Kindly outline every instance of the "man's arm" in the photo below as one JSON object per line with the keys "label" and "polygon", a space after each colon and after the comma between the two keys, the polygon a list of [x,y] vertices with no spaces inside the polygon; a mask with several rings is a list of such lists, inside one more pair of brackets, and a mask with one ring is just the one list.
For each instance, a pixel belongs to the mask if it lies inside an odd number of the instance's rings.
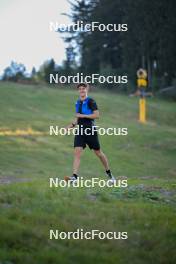
{"label": "man's arm", "polygon": [[66,125],[66,129],[73,128],[77,125],[77,122],[78,118],[76,117],[73,121],[72,123],[67,126]]}
{"label": "man's arm", "polygon": [[81,118],[94,119],[98,119],[99,117],[99,112],[100,111],[96,110],[92,112],[94,113],[89,115],[88,115],[77,113],[76,116],[77,118]]}

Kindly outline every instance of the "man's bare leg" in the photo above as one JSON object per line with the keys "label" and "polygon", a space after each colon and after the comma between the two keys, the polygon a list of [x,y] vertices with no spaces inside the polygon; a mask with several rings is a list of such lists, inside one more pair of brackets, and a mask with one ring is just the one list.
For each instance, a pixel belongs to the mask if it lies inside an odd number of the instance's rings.
{"label": "man's bare leg", "polygon": [[115,179],[110,170],[108,160],[105,154],[100,150],[94,150],[94,152],[96,155],[100,160],[104,167],[106,171],[107,176],[114,181]]}
{"label": "man's bare leg", "polygon": [[94,152],[98,158],[99,158],[105,169],[107,172],[109,169],[109,167],[108,160],[105,154],[100,150],[94,150]]}
{"label": "man's bare leg", "polygon": [[70,176],[66,176],[63,178],[67,181],[71,181],[73,183],[76,179],[77,181],[79,166],[80,168],[80,160],[83,149],[82,147],[75,147],[74,150],[74,154],[73,169],[73,175],[69,177]]}
{"label": "man's bare leg", "polygon": [[78,172],[80,165],[80,161],[81,155],[83,151],[83,148],[81,147],[75,147],[74,150],[74,154],[73,169],[73,175],[77,175],[78,173]]}

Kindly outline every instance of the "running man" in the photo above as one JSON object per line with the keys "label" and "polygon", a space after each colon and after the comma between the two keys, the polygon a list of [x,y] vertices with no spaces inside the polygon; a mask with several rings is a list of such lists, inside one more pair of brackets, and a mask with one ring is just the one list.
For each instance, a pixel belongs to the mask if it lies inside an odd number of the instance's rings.
{"label": "running man", "polygon": [[[96,155],[100,160],[104,167],[106,174],[108,177],[108,179],[112,181],[112,184],[115,180],[115,179],[111,172],[106,155],[101,150],[99,141],[97,131],[86,133],[86,128],[88,132],[89,131],[92,131],[92,127],[95,126],[94,119],[100,118],[99,117],[99,113],[97,105],[94,99],[88,97],[88,92],[89,86],[85,83],[82,83],[78,84],[77,88],[79,92],[79,98],[76,103],[76,117],[74,121],[69,125],[68,124],[67,129],[72,128],[74,128],[77,124],[79,132],[78,135],[75,135],[74,142],[74,152],[73,171],[73,175],[70,177],[66,177],[67,180],[73,181],[77,180],[78,176],[78,170],[79,170],[81,154],[86,147],[87,144],[91,150],[93,150]],[[82,128],[83,133],[81,133],[81,126]]]}

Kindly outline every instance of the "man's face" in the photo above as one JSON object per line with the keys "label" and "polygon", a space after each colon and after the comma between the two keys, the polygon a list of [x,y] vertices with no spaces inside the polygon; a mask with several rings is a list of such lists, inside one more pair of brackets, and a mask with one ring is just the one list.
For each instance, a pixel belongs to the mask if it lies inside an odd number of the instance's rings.
{"label": "man's face", "polygon": [[87,96],[87,92],[88,92],[86,87],[82,86],[80,86],[78,90],[79,92],[80,97],[86,97]]}

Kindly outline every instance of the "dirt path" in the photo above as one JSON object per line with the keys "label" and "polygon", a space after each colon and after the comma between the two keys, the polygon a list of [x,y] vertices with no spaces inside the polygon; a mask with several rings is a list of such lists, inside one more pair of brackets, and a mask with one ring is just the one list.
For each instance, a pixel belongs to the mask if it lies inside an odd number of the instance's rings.
{"label": "dirt path", "polygon": [[12,176],[14,177],[10,176],[0,176],[0,184],[8,184],[21,182],[25,182],[32,181],[30,179],[26,178],[19,178]]}

